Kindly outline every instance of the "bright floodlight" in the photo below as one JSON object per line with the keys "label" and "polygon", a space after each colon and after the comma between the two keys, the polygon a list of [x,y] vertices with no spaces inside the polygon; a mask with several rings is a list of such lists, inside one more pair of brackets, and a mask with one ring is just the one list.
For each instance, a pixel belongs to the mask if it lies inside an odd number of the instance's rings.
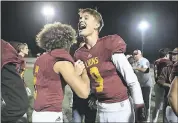
{"label": "bright floodlight", "polygon": [[146,21],[141,21],[138,27],[141,31],[144,31],[148,29],[149,27],[149,23]]}
{"label": "bright floodlight", "polygon": [[44,12],[42,13],[46,16],[53,16],[54,14],[54,9],[52,7],[48,6],[46,7],[44,7],[42,12]]}

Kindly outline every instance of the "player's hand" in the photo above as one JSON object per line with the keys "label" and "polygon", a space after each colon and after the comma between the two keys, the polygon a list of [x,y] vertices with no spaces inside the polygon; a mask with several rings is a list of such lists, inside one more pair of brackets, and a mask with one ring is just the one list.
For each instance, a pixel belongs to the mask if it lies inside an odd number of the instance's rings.
{"label": "player's hand", "polygon": [[137,105],[135,105],[135,122],[137,123],[141,122],[145,122],[146,120],[146,112],[144,104],[143,106]]}
{"label": "player's hand", "polygon": [[75,72],[79,75],[81,75],[82,74],[85,67],[84,63],[82,62],[84,61],[79,60],[77,62],[76,60],[74,67],[75,65]]}
{"label": "player's hand", "polygon": [[97,98],[95,96],[91,95],[89,98],[88,105],[91,110],[93,109],[97,109]]}

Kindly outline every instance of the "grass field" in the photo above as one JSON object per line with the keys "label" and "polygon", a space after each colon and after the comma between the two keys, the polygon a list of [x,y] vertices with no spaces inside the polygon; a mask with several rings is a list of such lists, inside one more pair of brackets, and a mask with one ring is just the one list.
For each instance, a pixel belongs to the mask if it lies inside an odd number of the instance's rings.
{"label": "grass field", "polygon": [[[63,104],[63,105],[64,121],[66,122],[70,122],[72,118],[72,111],[69,105],[69,100],[71,97],[72,92],[71,91],[69,86],[66,86],[65,90],[65,94]],[[32,92],[34,91],[33,84],[33,79],[32,68],[28,68],[25,73],[25,81],[27,85],[31,90]],[[27,115],[28,113],[29,118],[29,122],[31,122],[31,116],[33,109],[33,97],[31,97],[29,101],[30,102],[30,106]],[[150,109],[153,109],[155,104],[154,101],[155,99],[153,95],[154,95],[154,91],[152,94],[152,104],[151,102],[152,108]],[[158,122],[162,122],[162,121],[159,116]],[[162,114],[161,112],[161,114],[160,117]]]}

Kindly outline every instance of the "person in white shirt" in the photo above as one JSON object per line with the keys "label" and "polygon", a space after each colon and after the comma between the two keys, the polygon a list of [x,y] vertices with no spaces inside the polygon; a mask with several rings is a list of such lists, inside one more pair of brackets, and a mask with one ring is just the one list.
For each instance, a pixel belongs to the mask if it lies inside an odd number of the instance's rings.
{"label": "person in white shirt", "polygon": [[139,50],[135,50],[133,53],[134,58],[136,61],[135,66],[134,64],[133,68],[136,74],[141,87],[144,101],[146,108],[146,114],[147,120],[149,123],[150,119],[150,109],[151,97],[152,87],[153,83],[150,72],[150,64],[148,60],[142,56],[142,52]]}

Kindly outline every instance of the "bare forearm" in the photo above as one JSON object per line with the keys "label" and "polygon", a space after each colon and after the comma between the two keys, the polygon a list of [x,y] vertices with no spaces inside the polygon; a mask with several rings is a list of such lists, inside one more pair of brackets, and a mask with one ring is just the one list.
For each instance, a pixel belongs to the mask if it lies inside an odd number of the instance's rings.
{"label": "bare forearm", "polygon": [[90,92],[90,80],[87,74],[88,73],[83,73],[81,76],[82,80],[84,81],[86,85],[88,90],[86,91],[89,92]]}
{"label": "bare forearm", "polygon": [[160,84],[164,87],[169,87],[170,89],[171,85],[172,84],[166,83],[162,83]]}

